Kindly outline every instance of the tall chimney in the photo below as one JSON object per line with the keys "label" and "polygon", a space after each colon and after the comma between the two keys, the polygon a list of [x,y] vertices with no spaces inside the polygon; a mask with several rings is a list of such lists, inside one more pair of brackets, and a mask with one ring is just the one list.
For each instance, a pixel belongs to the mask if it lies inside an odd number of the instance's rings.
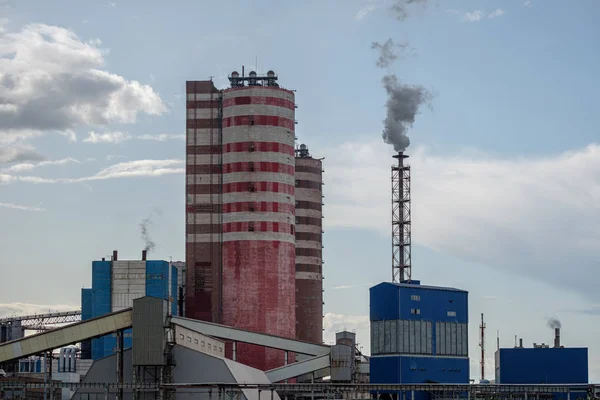
{"label": "tall chimney", "polygon": [[560,348],[560,328],[555,328],[555,332],[554,345],[555,348]]}
{"label": "tall chimney", "polygon": [[145,250],[142,250],[142,261],[146,261],[147,255],[147,250],[143,249]]}
{"label": "tall chimney", "polygon": [[521,337],[519,340],[519,348],[523,348],[523,340]]}
{"label": "tall chimney", "polygon": [[113,260],[111,261],[117,261],[118,259],[118,252],[119,251],[115,250],[113,252],[113,258],[112,256]]}

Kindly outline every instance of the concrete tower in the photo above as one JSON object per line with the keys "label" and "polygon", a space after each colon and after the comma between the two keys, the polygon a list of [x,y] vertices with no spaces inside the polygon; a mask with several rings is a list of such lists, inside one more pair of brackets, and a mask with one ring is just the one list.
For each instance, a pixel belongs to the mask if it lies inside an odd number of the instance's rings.
{"label": "concrete tower", "polygon": [[186,303],[185,317],[220,323],[222,312],[221,280],[222,260],[221,246],[222,238],[221,213],[222,195],[222,143],[221,92],[214,86],[212,81],[187,81],[186,86],[187,97],[186,106],[187,110],[186,185]]}
{"label": "concrete tower", "polygon": [[[188,173],[187,248],[188,264],[187,316],[217,322],[235,327],[287,337],[295,337],[295,210],[294,149],[295,108],[293,92],[278,87],[276,75],[270,70],[263,78],[252,72],[246,77],[235,72],[230,76],[231,88],[218,92],[210,82],[188,82]],[[280,351],[239,344],[236,353],[237,360],[263,370],[284,365],[284,354]],[[190,88],[195,94],[194,104],[190,105]]]}
{"label": "concrete tower", "polygon": [[302,144],[296,151],[296,275],[296,337],[301,340],[317,343],[322,343],[323,316],[322,239],[322,208],[323,204],[322,185],[322,160],[312,158],[306,145]]}

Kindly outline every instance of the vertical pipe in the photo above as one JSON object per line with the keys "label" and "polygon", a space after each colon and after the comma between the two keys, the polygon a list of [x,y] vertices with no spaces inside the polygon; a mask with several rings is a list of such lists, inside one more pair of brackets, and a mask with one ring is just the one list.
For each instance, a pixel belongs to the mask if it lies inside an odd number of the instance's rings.
{"label": "vertical pipe", "polygon": [[117,261],[118,259],[118,252],[117,250],[113,250],[112,262],[113,261]]}
{"label": "vertical pipe", "polygon": [[[285,351],[284,354],[284,365],[288,366],[288,351]],[[288,380],[287,379],[283,382],[288,383]]]}
{"label": "vertical pipe", "polygon": [[124,336],[123,330],[119,330],[117,333],[117,382],[120,386],[117,391],[117,400],[123,400],[123,390],[122,386],[123,382],[123,369],[124,365],[123,360]]}
{"label": "vertical pipe", "polygon": [[49,396],[50,400],[53,400],[54,398],[53,388],[52,379],[52,373],[53,367],[52,369],[53,359],[53,354],[51,349],[49,352],[49,384],[50,382],[49,389],[50,391]]}
{"label": "vertical pipe", "polygon": [[47,376],[48,372],[47,361],[46,352],[44,352],[43,360],[44,366],[44,400],[48,399],[47,398]]}
{"label": "vertical pipe", "polygon": [[142,251],[142,261],[146,261],[147,257],[147,250],[145,249],[143,250]]}
{"label": "vertical pipe", "polygon": [[233,341],[232,348],[233,346],[232,353],[232,357],[233,361],[237,361],[237,342],[235,341]]}

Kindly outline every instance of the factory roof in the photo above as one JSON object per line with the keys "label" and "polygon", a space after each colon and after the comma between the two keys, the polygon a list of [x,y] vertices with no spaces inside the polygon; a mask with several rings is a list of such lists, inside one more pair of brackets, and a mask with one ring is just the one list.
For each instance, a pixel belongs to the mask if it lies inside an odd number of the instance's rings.
{"label": "factory roof", "polygon": [[468,291],[456,288],[448,287],[437,286],[421,285],[419,281],[413,280],[412,283],[405,283],[383,282],[373,287],[385,284],[392,285],[399,287],[409,288],[414,289],[437,290],[442,291],[450,291],[468,293]]}

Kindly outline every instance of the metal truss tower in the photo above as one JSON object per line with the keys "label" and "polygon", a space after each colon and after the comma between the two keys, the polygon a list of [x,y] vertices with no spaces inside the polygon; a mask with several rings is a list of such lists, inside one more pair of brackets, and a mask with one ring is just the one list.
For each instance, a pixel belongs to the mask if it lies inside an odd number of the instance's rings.
{"label": "metal truss tower", "polygon": [[411,282],[411,212],[410,201],[411,197],[410,182],[410,166],[404,162],[409,157],[402,152],[397,153],[399,154],[392,156],[398,160],[398,164],[392,166],[391,171],[392,193],[392,282]]}

